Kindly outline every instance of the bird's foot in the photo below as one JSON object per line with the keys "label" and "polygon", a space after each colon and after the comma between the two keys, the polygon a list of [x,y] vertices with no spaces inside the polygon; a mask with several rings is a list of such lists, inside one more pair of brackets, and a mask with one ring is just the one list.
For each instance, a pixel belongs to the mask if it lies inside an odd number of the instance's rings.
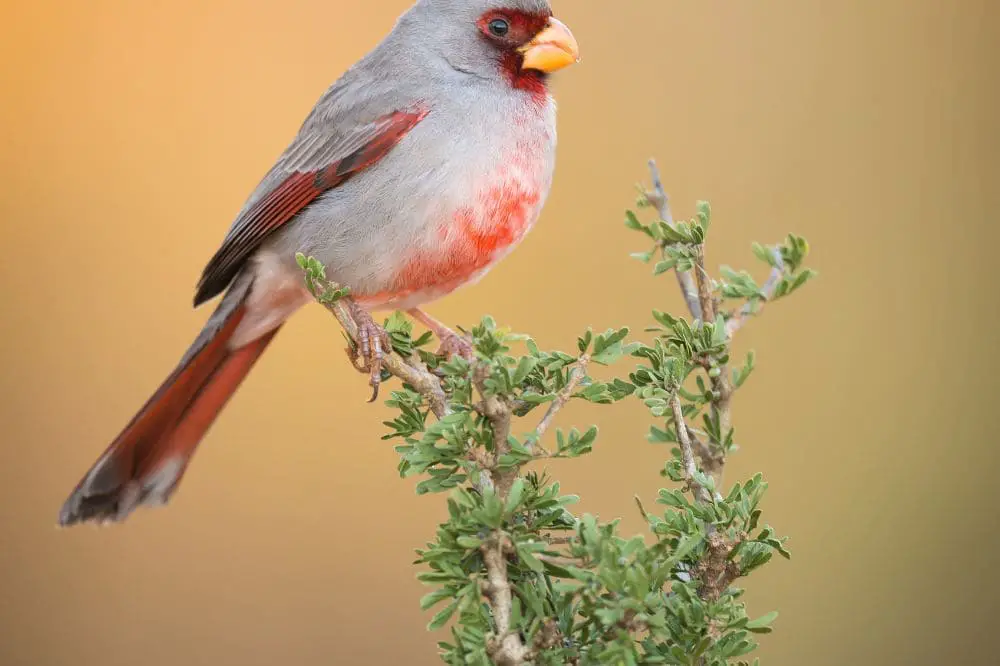
{"label": "bird's foot", "polygon": [[391,340],[384,328],[376,323],[369,312],[350,299],[346,299],[353,317],[358,327],[358,336],[357,345],[353,345],[346,350],[353,366],[360,372],[369,374],[369,383],[373,391],[372,396],[369,402],[374,402],[378,397],[381,380],[382,364],[384,354],[392,352]]}
{"label": "bird's foot", "polygon": [[467,360],[472,361],[475,357],[474,348],[471,342],[465,337],[453,332],[444,335],[437,351],[436,355],[450,359],[459,356]]}
{"label": "bird's foot", "polygon": [[409,314],[424,325],[439,339],[440,343],[436,355],[448,358],[459,356],[471,361],[475,358],[473,345],[467,337],[460,335],[426,313],[419,309],[410,309]]}

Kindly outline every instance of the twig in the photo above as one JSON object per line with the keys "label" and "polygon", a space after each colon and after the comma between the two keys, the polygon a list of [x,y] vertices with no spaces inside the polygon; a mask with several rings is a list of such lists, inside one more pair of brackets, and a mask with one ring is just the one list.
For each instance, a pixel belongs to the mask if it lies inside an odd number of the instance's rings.
{"label": "twig", "polygon": [[[645,193],[646,200],[656,208],[660,218],[672,228],[675,226],[669,203],[669,198],[664,188],[658,167],[654,159],[650,159],[648,163],[654,189]],[[689,271],[682,272],[674,270],[683,297],[692,316],[695,320],[702,319],[702,312],[694,280]]]}
{"label": "twig", "polygon": [[674,419],[674,423],[680,446],[685,479],[698,501],[705,502],[710,502],[712,497],[710,491],[699,483],[695,477],[697,470],[691,443],[683,414],[679,394],[675,391],[669,400]]}
{"label": "twig", "polygon": [[580,556],[576,557],[569,555],[556,555],[536,554],[536,558],[544,562],[548,562],[560,566],[574,566],[584,560],[586,556]]}
{"label": "twig", "polygon": [[517,666],[523,663],[529,651],[523,644],[518,634],[511,629],[512,593],[507,570],[507,557],[513,550],[507,535],[500,531],[495,531],[481,548],[484,563],[487,573],[487,578],[482,590],[489,601],[497,631],[496,637],[488,643],[487,650],[494,663],[500,666]]}
{"label": "twig", "polygon": [[[710,378],[715,397],[712,401],[712,411],[719,426],[720,439],[716,443],[720,451],[724,451],[724,444],[731,429],[731,400],[733,392],[728,364],[720,364],[717,376]],[[697,279],[699,300],[706,322],[714,322],[716,317],[716,306],[709,279],[705,266],[705,247],[703,243],[698,249],[694,271]],[[724,465],[719,465],[713,475],[717,487],[721,490]]]}
{"label": "twig", "polygon": [[705,265],[705,245],[698,246],[694,271],[697,284],[697,293],[701,312],[703,316],[703,321],[711,323],[714,322],[716,313],[715,302],[713,295],[709,277]]}
{"label": "twig", "polygon": [[539,443],[560,409],[564,407],[571,398],[573,393],[586,375],[586,370],[591,358],[588,354],[583,354],[571,372],[566,385],[558,394],[535,429],[535,442]]}
{"label": "twig", "polygon": [[551,545],[570,544],[575,540],[575,537],[559,537],[548,535],[545,537],[547,542]]}
{"label": "twig", "polygon": [[725,463],[725,457],[720,453],[713,451],[709,445],[700,439],[692,428],[685,426],[690,441],[697,457],[700,460],[702,469],[706,472],[713,475],[720,471]]}
{"label": "twig", "polygon": [[759,314],[761,308],[772,299],[779,283],[784,274],[784,262],[780,250],[772,247],[771,254],[775,261],[768,278],[761,290],[764,296],[761,302],[755,306],[755,302],[748,302],[732,317],[726,323],[727,335],[731,338],[746,322],[752,316]]}

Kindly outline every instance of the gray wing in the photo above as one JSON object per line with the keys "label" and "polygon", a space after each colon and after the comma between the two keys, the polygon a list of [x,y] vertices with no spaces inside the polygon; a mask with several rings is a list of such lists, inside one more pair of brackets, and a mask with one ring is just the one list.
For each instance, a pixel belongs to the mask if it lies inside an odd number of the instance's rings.
{"label": "gray wing", "polygon": [[401,108],[370,96],[354,104],[345,103],[344,87],[340,83],[329,89],[307,118],[298,134],[251,196],[229,230],[219,249],[206,266],[199,281],[194,302],[197,306],[224,291],[236,276],[246,261],[268,236],[292,219],[324,192],[341,184],[357,173],[372,165],[391,150],[428,112],[418,101]]}

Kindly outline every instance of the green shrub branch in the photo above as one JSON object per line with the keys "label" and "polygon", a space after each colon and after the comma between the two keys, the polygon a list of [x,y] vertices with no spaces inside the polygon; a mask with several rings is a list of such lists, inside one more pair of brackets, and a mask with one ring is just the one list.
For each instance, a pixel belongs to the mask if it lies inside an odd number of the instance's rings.
{"label": "green shrub branch", "polygon": [[[745,662],[756,647],[755,635],[770,632],[775,612],[750,619],[738,583],[778,554],[788,558],[784,538],[762,520],[762,501],[767,485],[759,474],[724,489],[722,476],[727,458],[737,450],[730,403],[754,371],[755,355],[732,359],[732,337],[766,306],[795,293],[816,274],[803,266],[809,246],[793,234],[775,246],[752,245],[752,254],[768,268],[768,278],[759,286],[750,273],[723,267],[715,278],[706,267],[706,241],[713,217],[707,201],[698,203],[694,217],[675,222],[655,164],[651,162],[652,190],[642,189],[636,210],[626,212],[625,226],[645,241],[646,248],[632,256],[652,266],[653,276],[674,272],[688,311],[678,316],[653,309],[648,343],[630,339],[628,327],[583,332],[573,351],[541,350],[530,337],[511,332],[487,316],[465,334],[474,351],[472,358],[439,356],[428,349],[430,334],[415,337],[412,324],[398,312],[383,323],[393,345],[383,362],[383,380],[400,379],[386,404],[394,411],[383,439],[396,442],[401,477],[415,477],[417,494],[443,493],[449,516],[418,555],[419,579],[429,587],[420,607],[434,611],[428,629],[450,628],[450,636],[438,644],[444,663],[488,665],[633,664],[719,665]],[[578,497],[563,493],[559,483],[537,468],[540,460],[584,457],[596,445],[598,428],[556,428],[559,411],[572,400],[607,406],[625,399],[642,401],[649,413],[648,441],[671,446],[661,474],[672,483],[655,497],[655,511],[636,498],[649,535],[622,536],[618,522],[570,512]],[[319,261],[299,255],[308,288],[341,322],[350,344],[356,344],[357,326],[343,300],[349,292],[329,282]],[[632,371],[607,382],[590,375],[595,366],[618,366],[626,357],[634,360]]]}

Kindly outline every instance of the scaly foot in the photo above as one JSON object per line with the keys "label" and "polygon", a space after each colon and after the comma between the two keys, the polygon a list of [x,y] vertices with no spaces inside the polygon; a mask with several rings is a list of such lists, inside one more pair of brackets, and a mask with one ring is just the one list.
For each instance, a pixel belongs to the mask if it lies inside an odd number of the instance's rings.
{"label": "scaly foot", "polygon": [[419,309],[415,308],[408,311],[411,316],[431,330],[440,341],[440,346],[435,354],[449,358],[460,356],[470,361],[474,359],[474,350],[471,341],[455,332],[436,319]]}
{"label": "scaly foot", "polygon": [[[381,380],[382,362],[384,353],[391,353],[391,341],[384,328],[376,323],[367,311],[350,299],[345,299],[358,328],[358,345],[350,347],[346,350],[353,366],[360,372],[369,374],[370,378],[369,383],[373,390],[372,396],[369,402],[373,402],[377,399]],[[359,357],[363,362],[359,364]]]}

